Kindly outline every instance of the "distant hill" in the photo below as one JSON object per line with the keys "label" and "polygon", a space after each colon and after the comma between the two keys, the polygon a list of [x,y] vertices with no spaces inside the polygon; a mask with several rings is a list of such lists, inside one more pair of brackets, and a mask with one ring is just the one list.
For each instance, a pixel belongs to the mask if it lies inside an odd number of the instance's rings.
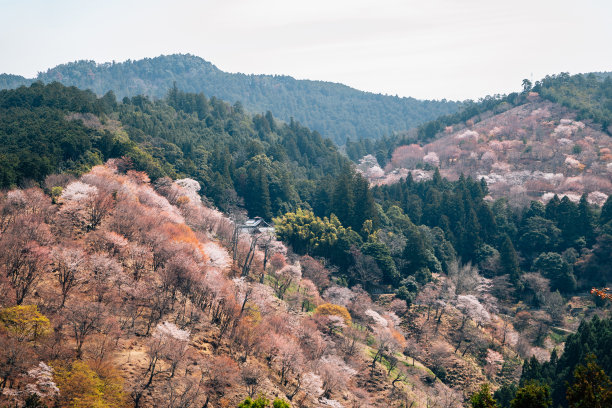
{"label": "distant hill", "polygon": [[445,114],[456,112],[460,106],[458,102],[421,100],[363,92],[341,84],[321,81],[299,80],[286,76],[233,74],[222,71],[211,63],[193,55],[169,55],[135,61],[99,64],[93,61],[81,61],[60,65],[40,74],[34,79],[5,74],[0,75],[0,87],[6,89],[31,84],[35,79],[48,83],[54,81],[84,89],[90,89],[100,96],[112,89],[119,98],[144,94],[153,98],[164,98],[174,82],[179,89],[188,92],[202,92],[209,97],[214,96],[230,102],[240,101],[249,112],[260,113],[270,110],[277,117],[288,122],[292,117],[312,129],[331,139],[338,144],[344,144],[347,139],[377,138],[414,127]]}
{"label": "distant hill", "polygon": [[529,102],[529,92],[536,92],[541,98],[570,109],[576,120],[589,122],[591,128],[602,131],[612,137],[612,72],[594,72],[592,73],[571,75],[564,73],[549,75],[531,85],[529,81],[523,83],[524,90],[520,93],[515,92],[507,95],[499,95],[487,96],[476,101],[466,101],[460,110],[452,114],[445,115],[420,125],[416,128],[377,140],[365,139],[347,142],[345,148],[347,154],[354,162],[368,154],[374,154],[382,167],[390,161],[395,148],[415,143],[424,145],[444,136],[449,127],[459,127],[480,122],[492,116]]}
{"label": "distant hill", "polygon": [[505,196],[518,205],[525,205],[531,200],[548,201],[554,194],[565,195],[577,202],[583,193],[588,193],[590,201],[601,205],[608,195],[612,194],[612,138],[601,130],[601,126],[582,111],[578,111],[544,99],[535,92],[531,92],[524,102],[514,107],[509,104],[500,105],[493,111],[479,113],[477,123],[470,119],[466,122],[450,125],[430,143],[404,143],[393,150],[390,161],[381,169],[375,157],[370,155],[363,159],[359,167],[374,184],[391,184],[406,176],[410,171],[414,179],[431,178],[434,167],[438,167],[442,176],[455,180],[462,174],[485,179],[494,198]]}

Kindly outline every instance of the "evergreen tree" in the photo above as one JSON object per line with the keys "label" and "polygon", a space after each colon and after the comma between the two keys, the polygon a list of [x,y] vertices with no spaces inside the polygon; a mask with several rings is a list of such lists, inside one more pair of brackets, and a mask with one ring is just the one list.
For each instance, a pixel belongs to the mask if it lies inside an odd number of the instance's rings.
{"label": "evergreen tree", "polygon": [[[355,198],[353,188],[353,178],[352,169],[347,164],[339,176],[334,187],[332,201],[332,210],[331,212],[335,214],[343,225],[353,225],[355,217]],[[357,229],[359,230],[361,226]]]}
{"label": "evergreen tree", "polygon": [[481,387],[479,391],[471,396],[470,401],[472,408],[499,408],[499,406],[491,394],[489,384],[481,384]]}
{"label": "evergreen tree", "polygon": [[504,239],[500,248],[500,265],[502,269],[502,273],[508,275],[513,282],[517,282],[520,274],[519,263],[518,256],[514,247],[508,235],[505,235]]}
{"label": "evergreen tree", "polygon": [[594,355],[591,355],[587,358],[586,365],[578,365],[574,371],[574,380],[572,385],[568,387],[566,395],[570,408],[607,408],[612,407],[612,382],[602,369],[598,366]]}
{"label": "evergreen tree", "polygon": [[576,280],[573,273],[572,268],[563,258],[560,254],[552,252],[547,253],[543,253],[534,261],[534,268],[542,273],[542,275],[551,280],[551,289],[560,291],[566,293],[574,291],[576,288]]}
{"label": "evergreen tree", "polygon": [[611,221],[612,221],[612,195],[610,195],[607,199],[603,206],[602,205],[599,221],[600,225],[604,226],[603,225]]}
{"label": "evergreen tree", "polygon": [[585,238],[587,246],[591,246],[594,242],[595,236],[593,216],[587,200],[587,194],[582,194],[578,207],[578,230],[581,235]]}
{"label": "evergreen tree", "polygon": [[552,404],[549,387],[547,385],[543,385],[535,381],[530,381],[520,388],[518,389],[515,397],[511,402],[511,408],[549,408]]}

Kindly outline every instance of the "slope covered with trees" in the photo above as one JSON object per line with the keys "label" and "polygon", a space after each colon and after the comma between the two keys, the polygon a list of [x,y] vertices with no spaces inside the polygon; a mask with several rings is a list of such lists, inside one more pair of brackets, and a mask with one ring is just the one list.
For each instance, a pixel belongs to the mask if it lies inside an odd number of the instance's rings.
{"label": "slope covered with trees", "polygon": [[144,97],[126,98],[119,104],[111,91],[99,99],[93,93],[55,83],[48,85],[37,84],[8,91],[0,91],[0,163],[1,187],[25,183],[29,179],[42,184],[47,174],[65,172],[77,175],[110,158],[126,156],[132,159],[136,168],[145,171],[154,179],[164,176],[188,175],[202,184],[204,194],[223,210],[229,211],[239,206],[246,207],[250,215],[268,218],[313,201],[315,187],[323,176],[334,177],[349,163],[329,140],[293,121],[287,124],[279,124],[269,112],[265,115],[248,115],[238,103],[232,106],[216,98],[207,99],[203,94],[188,94],[173,88],[164,100],[153,102]]}
{"label": "slope covered with trees", "polygon": [[[462,406],[481,383],[492,383],[474,399],[487,404],[493,388],[500,403],[560,402],[574,368],[583,366],[568,393],[577,397],[585,378],[597,378],[605,391],[607,384],[593,361],[567,356],[568,364],[536,383],[521,370],[522,360],[556,363],[555,349],[578,347],[572,331],[589,340],[591,350],[603,349],[596,330],[579,328],[580,319],[609,312],[610,304],[585,294],[591,287],[609,284],[612,241],[612,198],[601,206],[590,204],[585,194],[578,202],[554,196],[545,204],[533,200],[525,206],[512,205],[506,198],[491,199],[487,182],[463,176],[452,182],[433,169],[429,180],[416,181],[410,173],[397,183],[372,187],[329,140],[293,121],[279,124],[270,113],[249,116],[242,106],[170,88],[163,101],[137,96],[117,101],[112,91],[99,98],[93,93],[60,84],[39,84],[0,92],[0,156],[4,190],[0,196],[0,284],[5,297],[0,300],[0,343],[8,352],[0,356],[1,397],[19,403],[80,406],[148,406],[160,398],[168,406],[263,406],[276,399],[276,406],[358,406],[360,400],[371,406]],[[246,235],[238,226],[242,209],[275,221],[275,237],[265,230]],[[597,364],[607,373],[609,362],[597,353]],[[237,222],[210,207],[211,203],[231,215]]]}
{"label": "slope covered with trees", "polygon": [[572,110],[574,119],[578,121],[588,121],[594,129],[612,135],[610,128],[612,109],[610,101],[612,93],[612,82],[610,72],[571,75],[565,73],[547,76],[533,85],[528,79],[522,80],[523,92],[488,96],[475,101],[465,101],[457,112],[441,116],[431,121],[424,123],[409,131],[390,136],[386,136],[376,141],[364,139],[348,141],[346,145],[347,155],[356,162],[365,155],[373,154],[383,168],[390,161],[395,150],[400,146],[414,144],[425,145],[445,136],[449,129],[460,129],[471,126],[499,114],[533,101],[534,97],[533,91],[547,100]]}
{"label": "slope covered with trees", "polygon": [[386,406],[412,402],[413,407],[426,407],[433,401],[459,406],[460,395],[430,375],[425,368],[410,368],[403,350],[408,343],[396,323],[406,304],[378,305],[364,292],[331,284],[330,271],[312,257],[297,257],[273,237],[235,233],[236,225],[226,216],[202,204],[195,180],[161,178],[152,184],[145,173],[129,170],[129,159],[112,159],[75,179],[51,175],[45,184],[58,194],[53,198],[39,188],[13,189],[0,195],[0,310],[0,405],[44,407],[232,407],[268,407],[271,399],[275,408],[322,406]]}
{"label": "slope covered with trees", "polygon": [[[287,123],[293,118],[339,144],[344,144],[347,139],[377,138],[411,128],[441,115],[456,111],[460,104],[449,101],[423,101],[412,98],[402,98],[359,91],[341,84],[320,81],[298,80],[288,76],[252,75],[226,73],[201,58],[190,55],[170,55],[134,61],[98,64],[92,61],[81,61],[60,65],[38,75],[36,79],[48,83],[54,81],[91,90],[100,96],[111,90],[120,98],[144,95],[157,99],[165,97],[168,89],[175,83],[179,89],[187,92],[200,93],[232,102],[241,102],[248,111],[255,113],[270,111]],[[32,83],[32,79],[3,74],[0,78],[0,88],[11,88]]]}

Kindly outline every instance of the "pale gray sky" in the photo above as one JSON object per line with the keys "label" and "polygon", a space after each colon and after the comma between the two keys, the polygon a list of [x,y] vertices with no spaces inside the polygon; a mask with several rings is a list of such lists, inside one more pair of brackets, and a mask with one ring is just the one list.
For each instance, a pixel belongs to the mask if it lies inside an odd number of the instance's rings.
{"label": "pale gray sky", "polygon": [[422,98],[464,99],[519,90],[522,78],[539,79],[545,75],[566,71],[571,73],[612,70],[612,1],[608,0],[453,0],[300,0],[176,0],[172,1],[88,0],[0,0],[0,72],[32,76],[57,64],[82,59],[92,59],[99,62],[118,61],[175,53],[190,53],[201,57],[230,72],[285,74],[298,78],[340,82],[362,90]]}

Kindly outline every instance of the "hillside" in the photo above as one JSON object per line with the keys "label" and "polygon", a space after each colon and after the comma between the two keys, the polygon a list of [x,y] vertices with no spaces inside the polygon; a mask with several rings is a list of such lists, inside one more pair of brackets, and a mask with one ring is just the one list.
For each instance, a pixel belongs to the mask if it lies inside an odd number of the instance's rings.
{"label": "hillside", "polygon": [[42,185],[47,175],[61,172],[78,175],[110,158],[126,156],[131,158],[136,168],[147,172],[153,178],[190,176],[203,185],[203,194],[221,209],[229,212],[239,207],[246,208],[251,216],[262,216],[269,219],[299,205],[308,207],[313,201],[317,180],[337,175],[348,163],[331,141],[293,121],[288,124],[277,123],[271,113],[264,115],[249,115],[238,106],[232,106],[214,97],[209,99],[200,94],[189,94],[173,89],[165,100],[153,102],[139,95],[118,104],[111,92],[99,99],[93,93],[55,83],[50,85],[35,84],[28,88],[0,91],[0,188],[37,182]]}
{"label": "hillside", "polygon": [[[590,296],[590,288],[609,286],[612,239],[612,198],[591,205],[585,193],[578,202],[554,196],[545,204],[489,187],[485,181],[451,173],[461,165],[442,153],[455,152],[465,168],[480,172],[478,146],[502,146],[496,162],[525,166],[521,155],[553,148],[554,156],[539,164],[582,172],[587,168],[568,166],[565,138],[571,142],[571,156],[593,172],[578,180],[582,186],[592,177],[601,185],[601,163],[605,152],[594,153],[609,137],[575,116],[575,112],[526,92],[514,102],[491,100],[495,113],[480,109],[477,118],[450,124],[446,135],[425,146],[400,146],[389,164],[401,159],[418,168],[397,182],[371,186],[329,140],[294,121],[279,123],[272,114],[250,115],[239,105],[171,88],[165,99],[153,101],[141,95],[117,101],[112,92],[100,96],[55,82],[0,92],[0,231],[0,350],[0,402],[33,407],[143,406],[230,407],[259,394],[276,400],[276,407],[461,407],[486,382],[504,407],[528,391],[535,374],[555,393],[555,404],[566,404],[565,393],[575,368],[588,365],[591,358],[577,343],[583,331],[592,331],[592,348],[606,375],[612,374],[605,354],[609,320],[580,325],[581,320],[609,316],[610,303]],[[246,215],[263,217],[275,227],[247,234],[240,225]],[[369,178],[384,173],[370,156],[360,167]],[[432,168],[444,158],[448,179]],[[571,351],[556,360],[567,340]],[[269,405],[259,400],[240,407]]]}
{"label": "hillside", "polygon": [[427,101],[363,92],[341,84],[320,81],[298,80],[288,76],[232,74],[221,71],[211,63],[193,55],[169,55],[135,61],[98,64],[92,61],[81,61],[60,65],[41,73],[33,80],[6,74],[0,75],[0,89],[28,85],[37,79],[46,83],[56,81],[83,89],[90,89],[100,96],[112,89],[119,98],[144,95],[154,98],[164,98],[174,82],[181,91],[196,93],[203,92],[208,98],[213,96],[233,103],[239,101],[249,111],[255,113],[270,111],[287,123],[293,118],[340,145],[348,139],[377,138],[411,128],[441,115],[457,111],[459,103],[446,101]]}
{"label": "hillside", "polygon": [[348,141],[346,145],[346,153],[355,162],[368,154],[374,155],[383,168],[390,160],[395,149],[402,145],[417,144],[423,145],[443,136],[449,127],[461,128],[469,123],[475,123],[531,101],[529,97],[530,92],[536,92],[541,98],[570,109],[574,118],[579,121],[586,121],[596,130],[612,135],[612,81],[610,72],[593,73],[572,75],[565,73],[547,76],[533,84],[527,79],[523,80],[523,93],[514,92],[507,95],[489,95],[476,101],[466,101],[456,113],[445,115],[421,125],[414,129],[377,140],[368,140]]}
{"label": "hillside", "polygon": [[[414,407],[425,407],[436,401],[448,407],[459,407],[464,397],[434,377],[424,365],[401,354],[407,345],[396,313],[406,314],[406,303],[374,304],[365,292],[336,286],[324,279],[330,272],[311,257],[297,258],[271,237],[261,238],[259,247],[248,234],[234,234],[234,226],[228,218],[200,203],[197,181],[163,179],[152,185],[145,173],[123,170],[125,163],[114,159],[104,166],[97,166],[77,180],[56,178],[51,188],[62,191],[53,202],[39,189],[11,190],[0,197],[2,231],[0,242],[3,278],[0,287],[5,295],[0,301],[0,366],[2,370],[2,403],[68,406],[141,407],[210,407],[237,406],[243,399],[261,395],[290,402],[293,406],[389,406],[411,401]],[[318,287],[309,279],[318,276]]]}
{"label": "hillside", "polygon": [[532,200],[548,201],[555,193],[577,201],[583,193],[589,194],[590,201],[601,205],[612,192],[610,180],[612,173],[612,137],[602,132],[596,123],[578,120],[576,111],[540,98],[537,93],[533,93],[525,103],[499,113],[489,112],[480,116],[481,120],[476,123],[472,120],[447,127],[435,141],[420,146],[416,144],[401,146],[395,149],[384,171],[378,167],[374,158],[362,162],[361,168],[374,184],[386,184],[406,176],[407,172],[414,170],[414,177],[431,177],[434,166],[438,166],[442,175],[455,180],[462,174],[485,179],[493,198],[509,197],[514,205],[521,206]]}

